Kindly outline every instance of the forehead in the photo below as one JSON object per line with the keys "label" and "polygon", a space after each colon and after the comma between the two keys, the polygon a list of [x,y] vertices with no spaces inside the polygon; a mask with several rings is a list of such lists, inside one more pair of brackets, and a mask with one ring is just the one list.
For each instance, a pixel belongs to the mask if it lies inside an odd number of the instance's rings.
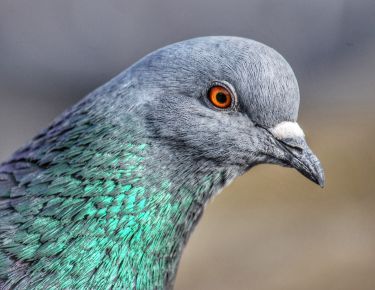
{"label": "forehead", "polygon": [[246,111],[252,120],[264,126],[271,127],[281,122],[288,121],[296,121],[298,114],[299,102],[300,98],[298,84],[295,76],[290,66],[276,51],[268,49],[262,49],[250,58],[246,58],[243,62],[245,63],[243,69],[236,69],[237,75],[233,81],[240,80],[236,83],[239,96],[239,100]]}

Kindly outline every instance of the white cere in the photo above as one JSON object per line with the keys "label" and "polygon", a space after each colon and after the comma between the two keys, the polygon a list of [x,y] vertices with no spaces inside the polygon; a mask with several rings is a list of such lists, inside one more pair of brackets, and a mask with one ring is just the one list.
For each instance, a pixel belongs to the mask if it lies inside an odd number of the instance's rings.
{"label": "white cere", "polygon": [[299,125],[295,122],[284,121],[271,128],[270,131],[274,136],[275,138],[280,139],[296,138],[305,136],[303,131]]}

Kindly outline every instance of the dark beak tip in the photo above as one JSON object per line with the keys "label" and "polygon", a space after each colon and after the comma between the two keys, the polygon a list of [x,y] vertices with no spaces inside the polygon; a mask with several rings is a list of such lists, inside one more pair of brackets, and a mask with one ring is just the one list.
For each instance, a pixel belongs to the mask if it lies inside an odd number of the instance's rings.
{"label": "dark beak tip", "polygon": [[323,170],[319,162],[318,162],[313,165],[315,166],[310,167],[308,171],[302,170],[300,169],[299,171],[309,179],[313,182],[320,186],[322,188],[324,188],[325,184],[325,175]]}
{"label": "dark beak tip", "polygon": [[307,172],[299,170],[305,177],[314,183],[318,185],[322,188],[326,187],[325,186],[325,179],[324,174],[320,172],[315,174],[310,172]]}
{"label": "dark beak tip", "polygon": [[325,181],[324,174],[323,176],[319,176],[319,178],[315,181],[316,183],[317,184],[322,188],[326,187],[325,186]]}
{"label": "dark beak tip", "polygon": [[319,161],[318,161],[315,168],[315,172],[314,177],[315,175],[316,183],[322,188],[324,188],[325,184],[325,176],[324,171]]}
{"label": "dark beak tip", "polygon": [[325,176],[323,168],[320,162],[316,156],[310,151],[307,151],[307,154],[304,154],[294,159],[294,168],[296,169],[306,177],[318,185],[322,188],[324,188],[325,184]]}

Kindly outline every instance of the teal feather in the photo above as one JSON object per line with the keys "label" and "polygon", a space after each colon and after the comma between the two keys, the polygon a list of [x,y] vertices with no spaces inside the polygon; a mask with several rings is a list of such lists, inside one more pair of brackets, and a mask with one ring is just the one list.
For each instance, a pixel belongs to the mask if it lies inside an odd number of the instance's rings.
{"label": "teal feather", "polygon": [[[11,161],[3,165],[0,186],[2,197],[1,205],[5,210],[0,225],[1,238],[0,265],[0,275],[5,281],[3,289],[30,289],[133,289],[160,289],[166,286],[166,273],[170,273],[169,279],[173,280],[181,251],[186,239],[185,235],[193,225],[186,222],[195,202],[190,188],[181,187],[178,194],[172,191],[172,180],[160,178],[158,172],[144,174],[152,146],[137,130],[130,130],[125,134],[113,124],[108,128],[107,120],[98,120],[93,125],[91,119],[90,125],[72,126],[63,127],[58,130],[53,126],[16,154]],[[195,191],[208,191],[213,181],[208,176]]]}

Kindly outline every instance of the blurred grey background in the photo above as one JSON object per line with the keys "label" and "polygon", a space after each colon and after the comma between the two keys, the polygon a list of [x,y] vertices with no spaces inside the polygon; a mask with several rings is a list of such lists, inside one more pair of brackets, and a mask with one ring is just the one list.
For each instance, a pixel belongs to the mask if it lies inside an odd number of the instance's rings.
{"label": "blurred grey background", "polygon": [[279,51],[291,64],[299,81],[301,93],[300,121],[314,150],[321,159],[326,171],[327,185],[323,191],[291,170],[269,166],[260,166],[238,179],[211,203],[185,251],[177,278],[176,289],[241,289],[272,290],[289,289],[375,290],[375,153],[375,0],[287,0],[177,1],[169,0],[147,1],[93,1],[1,0],[0,5],[0,159],[4,160],[15,150],[48,124],[66,108],[149,52],[167,44],[193,37],[207,35],[236,35],[250,38],[263,42]]}

